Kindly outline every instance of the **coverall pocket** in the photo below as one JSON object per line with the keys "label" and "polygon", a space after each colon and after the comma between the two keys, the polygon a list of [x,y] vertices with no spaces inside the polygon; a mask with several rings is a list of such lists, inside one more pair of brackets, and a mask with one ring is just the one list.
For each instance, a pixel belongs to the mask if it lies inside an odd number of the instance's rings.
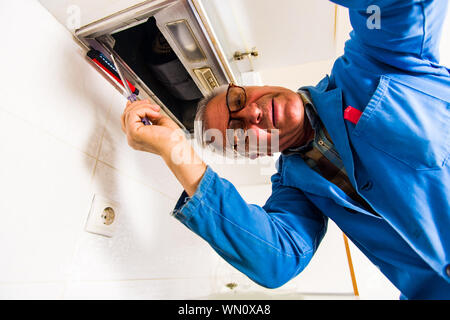
{"label": "coverall pocket", "polygon": [[450,144],[450,132],[449,127],[450,121],[450,103],[397,80],[392,78],[382,76],[375,92],[365,109],[353,131],[353,135],[358,136],[373,147],[417,170],[441,169],[445,165],[449,156]]}

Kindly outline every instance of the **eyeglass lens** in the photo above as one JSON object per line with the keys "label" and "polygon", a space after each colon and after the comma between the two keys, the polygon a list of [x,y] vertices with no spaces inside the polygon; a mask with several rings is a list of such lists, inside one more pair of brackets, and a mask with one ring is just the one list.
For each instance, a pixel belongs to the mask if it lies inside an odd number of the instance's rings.
{"label": "eyeglass lens", "polygon": [[231,112],[235,112],[240,110],[244,108],[246,103],[246,95],[245,90],[241,87],[235,86],[233,86],[229,88],[227,98],[228,106]]}
{"label": "eyeglass lens", "polygon": [[[229,88],[227,96],[227,104],[230,112],[236,112],[244,108],[246,104],[246,96],[245,89],[241,87],[232,85]],[[228,128],[235,130],[241,129],[245,129],[245,125],[244,121],[237,119],[230,119]]]}

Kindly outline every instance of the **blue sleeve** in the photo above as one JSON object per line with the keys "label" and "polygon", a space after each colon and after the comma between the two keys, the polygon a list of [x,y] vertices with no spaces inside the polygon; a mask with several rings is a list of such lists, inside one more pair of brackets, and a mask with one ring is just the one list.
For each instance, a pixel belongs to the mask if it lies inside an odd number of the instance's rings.
{"label": "blue sleeve", "polygon": [[300,273],[309,262],[323,237],[327,226],[327,218],[314,207],[299,190],[281,186],[277,173],[272,178],[273,192],[264,207],[248,204],[244,201],[235,188],[230,182],[219,177],[212,169],[208,167],[195,194],[190,199],[184,191],[180,198],[173,213],[178,220],[209,243],[220,256],[255,282],[265,287],[272,288],[279,287]]}
{"label": "blue sleeve", "polygon": [[390,60],[388,52],[398,55],[411,55],[431,63],[439,64],[439,44],[447,8],[448,0],[331,0],[338,4],[349,8],[349,14],[353,30],[350,37],[360,43],[365,51],[374,58],[386,57],[388,65]]}

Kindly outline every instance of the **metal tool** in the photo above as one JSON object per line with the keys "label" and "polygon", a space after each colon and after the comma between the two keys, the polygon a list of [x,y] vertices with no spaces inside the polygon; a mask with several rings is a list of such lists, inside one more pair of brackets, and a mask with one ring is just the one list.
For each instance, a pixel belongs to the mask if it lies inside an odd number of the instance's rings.
{"label": "metal tool", "polygon": [[[138,96],[132,92],[129,86],[127,81],[123,75],[119,66],[114,57],[114,54],[111,54],[111,58],[113,63],[122,82],[125,90],[124,94],[130,102],[134,102],[139,100]],[[144,125],[150,125],[152,124],[147,117],[145,117],[141,119],[141,120]]]}

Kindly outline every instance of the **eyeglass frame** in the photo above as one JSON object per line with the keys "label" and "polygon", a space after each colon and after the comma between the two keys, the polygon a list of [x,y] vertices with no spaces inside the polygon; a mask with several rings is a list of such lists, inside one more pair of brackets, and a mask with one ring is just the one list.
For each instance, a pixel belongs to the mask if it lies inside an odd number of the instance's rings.
{"label": "eyeglass frame", "polygon": [[[229,83],[229,85],[226,94],[226,104],[229,114],[229,118],[227,126],[227,130],[232,130],[235,132],[233,133],[239,132],[244,135],[245,138],[248,138],[246,134],[244,133],[247,131],[245,127],[245,123],[243,120],[235,118],[232,117],[232,113],[241,111],[242,110],[247,106],[247,95],[246,91],[244,87],[238,86],[233,83]],[[236,110],[232,111],[229,105],[229,101],[228,101],[230,89],[232,89],[233,88],[237,88],[241,89],[244,93],[244,98],[245,98],[244,102],[240,108]],[[230,126],[230,122],[233,120],[241,121],[244,124],[242,129],[238,128],[239,129],[231,129]],[[234,145],[233,143],[233,152],[237,152],[235,143]],[[236,136],[239,140],[239,137],[235,135],[235,138]]]}
{"label": "eyeglass frame", "polygon": [[[226,94],[226,104],[229,114],[229,118],[227,126],[227,129],[230,129],[230,122],[233,120],[238,120],[243,121],[232,117],[232,113],[241,111],[242,110],[246,107],[247,103],[247,95],[246,91],[244,87],[238,86],[233,83],[229,83],[229,85]],[[231,110],[228,99],[229,93],[231,88],[239,88],[243,90],[245,99],[245,102],[244,102],[242,107],[236,110],[232,111]]]}

